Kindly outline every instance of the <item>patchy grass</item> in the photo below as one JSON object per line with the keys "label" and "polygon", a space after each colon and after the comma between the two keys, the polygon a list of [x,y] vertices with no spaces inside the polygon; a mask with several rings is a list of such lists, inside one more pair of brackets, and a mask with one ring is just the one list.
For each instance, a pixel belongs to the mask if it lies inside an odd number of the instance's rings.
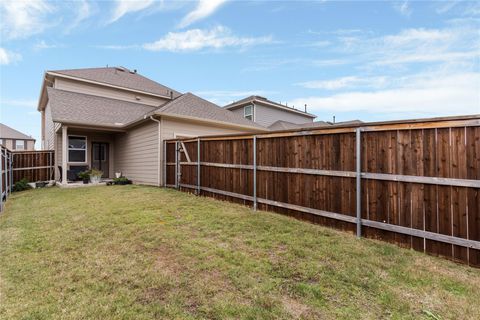
{"label": "patchy grass", "polygon": [[468,267],[373,240],[358,240],[352,235],[267,212],[252,212],[249,208],[170,190],[138,186],[114,186],[73,189],[48,189],[27,191],[13,195],[7,204],[7,209],[0,217],[0,319],[127,319],[176,318],[189,319],[206,318],[287,319],[380,318],[471,319],[480,316],[480,270]]}

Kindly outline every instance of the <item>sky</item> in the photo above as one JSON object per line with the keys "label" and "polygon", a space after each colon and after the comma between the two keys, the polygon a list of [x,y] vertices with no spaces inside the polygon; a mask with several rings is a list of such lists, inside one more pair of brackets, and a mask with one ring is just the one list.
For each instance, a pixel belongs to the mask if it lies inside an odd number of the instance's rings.
{"label": "sky", "polygon": [[354,120],[375,121],[469,114],[480,114],[480,2],[468,1],[369,1],[228,1],[220,0],[178,1],[12,1],[0,0],[0,121],[36,138],[40,146],[40,113],[36,110],[44,72],[50,70],[111,66],[123,66],[181,92],[192,92],[221,106],[254,93],[303,110],[307,104],[307,111],[318,116],[316,120],[331,121],[334,115],[337,121]]}

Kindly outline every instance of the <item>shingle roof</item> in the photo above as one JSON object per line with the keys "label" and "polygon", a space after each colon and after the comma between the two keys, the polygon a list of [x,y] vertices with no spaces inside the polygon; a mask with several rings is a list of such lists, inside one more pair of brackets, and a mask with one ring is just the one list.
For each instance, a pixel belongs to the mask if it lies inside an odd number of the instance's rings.
{"label": "shingle roof", "polygon": [[108,84],[126,88],[145,92],[169,97],[171,92],[173,92],[173,98],[178,97],[181,93],[145,77],[135,72],[122,67],[105,67],[101,68],[91,68],[62,70],[57,70],[47,71],[60,74]]}
{"label": "shingle roof", "polygon": [[271,124],[268,128],[271,130],[288,130],[293,129],[310,128],[315,127],[330,126],[331,124],[327,122],[322,121],[310,122],[298,124],[285,121],[281,120],[279,120]]}
{"label": "shingle roof", "polygon": [[10,127],[1,123],[0,124],[0,138],[5,139],[13,139],[30,140],[35,141],[34,137],[29,136]]}
{"label": "shingle roof", "polygon": [[297,109],[292,108],[287,106],[270,100],[264,97],[254,95],[247,97],[234,102],[223,107],[223,108],[228,109],[232,109],[251,103],[255,103],[267,105],[272,107],[276,107],[286,111],[304,115],[304,116],[312,118],[316,118],[316,116],[307,112]]}
{"label": "shingle roof", "polygon": [[157,107],[142,104],[91,95],[55,89],[48,87],[49,104],[51,108],[53,121],[58,122],[77,123],[106,126],[121,127],[131,122],[138,120],[148,113],[156,109]]}
{"label": "shingle roof", "polygon": [[226,110],[215,104],[201,98],[191,93],[187,93],[169,102],[155,111],[155,113],[176,115],[217,121],[252,127],[265,130],[266,128],[255,123],[233,112]]}

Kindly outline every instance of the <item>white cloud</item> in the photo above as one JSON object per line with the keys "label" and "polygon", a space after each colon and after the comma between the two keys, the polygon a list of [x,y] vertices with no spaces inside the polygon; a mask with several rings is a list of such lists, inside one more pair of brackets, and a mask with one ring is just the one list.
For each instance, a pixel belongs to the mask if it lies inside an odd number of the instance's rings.
{"label": "white cloud", "polygon": [[36,43],[33,47],[36,51],[48,49],[59,48],[64,47],[64,45],[58,44],[54,44],[48,43],[44,40],[40,40],[40,41]]}
{"label": "white cloud", "polygon": [[226,2],[226,0],[199,0],[197,5],[195,9],[186,15],[181,21],[178,26],[180,28],[184,28],[199,20],[203,19],[209,16],[215,12],[218,8]]}
{"label": "white cloud", "polygon": [[396,11],[397,11],[402,15],[408,17],[411,15],[412,11],[412,10],[408,1],[404,1],[400,3],[395,3],[393,6]]}
{"label": "white cloud", "polygon": [[332,112],[362,112],[387,114],[392,113],[404,114],[420,112],[433,115],[462,114],[480,113],[480,90],[479,92],[480,73],[467,72],[454,74],[444,73],[429,73],[402,78],[402,84],[388,89],[368,92],[354,91],[327,96],[315,96],[296,99],[288,103],[295,105],[302,105],[307,104],[310,110],[317,112],[327,111]]}
{"label": "white cloud", "polygon": [[320,80],[310,81],[298,83],[296,85],[311,89],[336,90],[356,86],[371,87],[376,88],[385,86],[387,82],[386,77],[380,77],[362,78],[355,76],[349,76],[328,80]]}
{"label": "white cloud", "polygon": [[69,32],[92,15],[92,10],[91,6],[87,0],[83,0],[76,2],[77,6],[76,11],[76,15],[71,24],[67,27],[65,31],[68,33]]}
{"label": "white cloud", "polygon": [[15,107],[19,107],[36,108],[37,106],[38,101],[34,99],[8,99],[6,100],[2,99],[1,102],[2,105],[7,106]]}
{"label": "white cloud", "polygon": [[117,0],[113,11],[111,17],[107,23],[112,23],[116,21],[125,15],[131,12],[136,12],[141,11],[149,7],[154,4],[154,0],[138,0],[134,1],[130,0]]}
{"label": "white cloud", "polygon": [[143,44],[143,48],[153,51],[165,51],[180,52],[195,51],[210,48],[218,49],[226,47],[239,47],[244,48],[250,46],[264,44],[273,42],[272,36],[258,37],[240,37],[233,35],[228,28],[222,26],[218,26],[209,30],[193,29],[182,32],[170,32],[159,40],[152,43]]}
{"label": "white cloud", "polygon": [[0,15],[2,18],[2,22],[0,22],[1,34],[6,39],[24,38],[43,32],[48,26],[52,25],[52,21],[47,18],[48,14],[54,12],[55,8],[52,4],[42,0],[37,0],[35,1],[0,1]]}
{"label": "white cloud", "polygon": [[9,51],[3,48],[0,48],[0,65],[6,65],[11,64],[15,62],[19,61],[23,58],[22,57],[20,54]]}

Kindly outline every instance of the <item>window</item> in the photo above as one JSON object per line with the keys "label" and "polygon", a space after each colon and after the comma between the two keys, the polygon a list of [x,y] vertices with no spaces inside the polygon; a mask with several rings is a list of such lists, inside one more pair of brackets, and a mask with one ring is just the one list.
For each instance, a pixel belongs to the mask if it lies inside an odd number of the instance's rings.
{"label": "window", "polygon": [[254,120],[253,117],[253,106],[251,105],[249,105],[244,107],[244,117],[249,120]]}
{"label": "window", "polygon": [[82,163],[86,162],[86,154],[87,148],[86,137],[76,136],[69,136],[68,139],[68,162],[78,162]]}
{"label": "window", "polygon": [[25,150],[25,141],[23,140],[15,140],[15,149],[18,150]]}

